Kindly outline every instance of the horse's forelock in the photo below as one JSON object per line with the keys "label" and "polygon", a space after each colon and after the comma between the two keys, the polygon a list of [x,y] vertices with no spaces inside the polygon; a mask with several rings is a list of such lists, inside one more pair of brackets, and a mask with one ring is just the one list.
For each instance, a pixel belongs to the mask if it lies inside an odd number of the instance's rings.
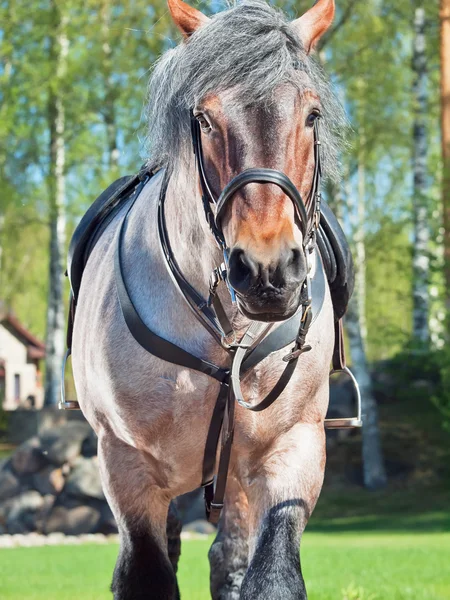
{"label": "horse's forelock", "polygon": [[324,117],[321,128],[323,159],[326,173],[334,179],[339,175],[338,152],[346,122],[344,113],[319,65],[305,51],[295,32],[284,15],[261,0],[248,0],[213,17],[210,23],[193,34],[188,41],[165,53],[155,65],[149,84],[149,98],[147,115],[149,120],[148,146],[151,165],[164,166],[170,171],[191,152],[189,109],[207,94],[236,88],[238,99],[247,105],[258,103],[271,99],[274,91],[280,84],[291,83],[301,91],[306,87],[315,89],[321,99]]}

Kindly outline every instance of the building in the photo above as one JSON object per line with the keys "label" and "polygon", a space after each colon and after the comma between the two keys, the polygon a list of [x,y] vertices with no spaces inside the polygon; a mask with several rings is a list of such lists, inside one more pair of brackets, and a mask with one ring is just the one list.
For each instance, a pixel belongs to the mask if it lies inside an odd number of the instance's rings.
{"label": "building", "polygon": [[4,309],[0,303],[0,402],[5,410],[14,410],[20,407],[32,408],[31,407],[41,408],[43,404],[44,392],[41,379],[40,362],[45,356],[45,345],[27,330],[11,312]]}

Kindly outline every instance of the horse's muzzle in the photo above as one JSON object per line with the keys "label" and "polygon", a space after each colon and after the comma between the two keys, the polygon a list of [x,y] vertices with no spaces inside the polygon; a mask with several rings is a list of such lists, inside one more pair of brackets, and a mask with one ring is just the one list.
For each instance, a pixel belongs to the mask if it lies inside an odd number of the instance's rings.
{"label": "horse's muzzle", "polygon": [[303,251],[298,248],[287,248],[280,253],[279,260],[266,265],[256,259],[249,253],[240,248],[234,248],[230,255],[228,274],[229,282],[236,292],[239,308],[244,315],[254,320],[267,321],[278,321],[286,319],[293,315],[299,306],[301,288],[306,276],[306,260]]}

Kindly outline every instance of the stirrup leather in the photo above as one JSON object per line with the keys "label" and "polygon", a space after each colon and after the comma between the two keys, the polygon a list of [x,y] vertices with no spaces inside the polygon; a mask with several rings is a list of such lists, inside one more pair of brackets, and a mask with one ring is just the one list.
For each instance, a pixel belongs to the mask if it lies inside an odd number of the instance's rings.
{"label": "stirrup leather", "polygon": [[68,359],[71,354],[71,350],[69,348],[66,352],[63,360],[61,376],[61,399],[57,406],[61,410],[80,410],[79,402],[75,400],[66,400],[65,395],[65,372]]}

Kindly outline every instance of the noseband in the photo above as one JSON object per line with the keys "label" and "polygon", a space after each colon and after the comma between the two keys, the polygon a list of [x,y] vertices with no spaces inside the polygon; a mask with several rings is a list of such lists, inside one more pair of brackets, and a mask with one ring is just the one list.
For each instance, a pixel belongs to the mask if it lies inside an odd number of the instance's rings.
{"label": "noseband", "polygon": [[297,222],[303,237],[303,249],[305,250],[315,236],[315,228],[318,224],[320,219],[320,184],[321,174],[320,143],[318,133],[318,127],[319,117],[314,120],[314,172],[312,184],[308,198],[312,205],[308,218],[307,210],[300,193],[294,184],[286,174],[278,170],[266,168],[249,168],[235,176],[224,188],[216,200],[208,183],[204,162],[200,126],[198,121],[191,110],[191,128],[192,142],[197,164],[202,194],[202,199],[207,222],[220,248],[226,251],[226,243],[221,226],[221,222],[225,210],[234,195],[245,186],[251,183],[272,184],[280,188],[290,199],[294,205],[297,218]]}

